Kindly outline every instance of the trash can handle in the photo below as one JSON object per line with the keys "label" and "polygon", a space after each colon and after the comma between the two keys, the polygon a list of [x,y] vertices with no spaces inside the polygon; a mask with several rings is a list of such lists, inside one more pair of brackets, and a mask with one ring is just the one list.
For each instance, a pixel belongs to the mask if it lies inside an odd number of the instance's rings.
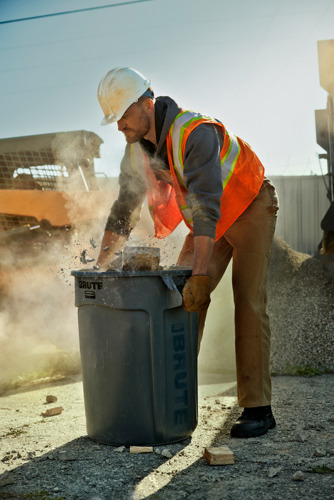
{"label": "trash can handle", "polygon": [[183,300],[182,297],[182,296],[179,290],[174,282],[173,277],[170,275],[163,275],[161,276],[163,281],[168,288],[168,289],[177,294],[179,299],[179,304],[177,305],[182,305]]}

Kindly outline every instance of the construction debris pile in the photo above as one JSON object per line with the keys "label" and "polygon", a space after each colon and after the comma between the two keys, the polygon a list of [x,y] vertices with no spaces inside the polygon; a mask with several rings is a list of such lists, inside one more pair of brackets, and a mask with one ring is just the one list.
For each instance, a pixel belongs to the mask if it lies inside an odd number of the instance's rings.
{"label": "construction debris pile", "polygon": [[299,367],[307,367],[321,371],[334,372],[334,255],[324,255],[315,257],[295,251],[283,240],[275,238],[272,253],[269,277],[268,294],[268,308],[272,330],[272,371],[276,374],[288,373]]}

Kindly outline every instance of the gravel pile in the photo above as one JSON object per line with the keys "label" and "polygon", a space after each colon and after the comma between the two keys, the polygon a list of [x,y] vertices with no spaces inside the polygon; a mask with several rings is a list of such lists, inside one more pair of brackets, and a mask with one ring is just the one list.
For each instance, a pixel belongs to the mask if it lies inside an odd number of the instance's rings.
{"label": "gravel pile", "polygon": [[269,277],[268,296],[268,310],[270,317],[272,332],[272,372],[278,374],[288,373],[291,369],[301,367],[308,367],[330,372],[334,372],[334,255],[315,257],[294,251],[287,243],[280,239],[276,238],[273,245]]}

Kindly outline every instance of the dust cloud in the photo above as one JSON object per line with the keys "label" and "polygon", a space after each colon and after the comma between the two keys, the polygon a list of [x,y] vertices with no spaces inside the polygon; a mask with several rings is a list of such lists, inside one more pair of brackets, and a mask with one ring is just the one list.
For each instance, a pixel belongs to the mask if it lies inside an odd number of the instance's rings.
{"label": "dust cloud", "polygon": [[[80,220],[70,228],[56,228],[42,227],[10,238],[3,233],[0,242],[0,391],[14,380],[23,382],[28,378],[44,378],[64,369],[67,373],[80,368],[77,316],[77,310],[74,304],[74,279],[71,275],[72,270],[85,267],[80,260],[83,250],[96,259],[98,248],[93,244],[94,238],[98,244],[102,236],[107,213],[115,196],[112,191],[84,193],[75,190],[70,192],[64,192],[64,201],[70,220]],[[80,177],[73,177],[73,182],[83,182]],[[76,184],[71,183],[71,189]]]}
{"label": "dust cloud", "polygon": [[[31,231],[28,236],[0,246],[0,386],[19,377],[24,381],[27,374],[33,374],[35,378],[51,376],[54,371],[54,365],[59,363],[59,354],[66,358],[67,353],[71,353],[70,362],[80,367],[77,309],[74,304],[74,279],[71,275],[71,270],[92,269],[100,249],[100,244],[110,207],[117,196],[114,184],[111,191],[86,193],[66,193],[66,207],[71,217],[75,219],[82,210],[91,215],[70,229],[46,230]],[[199,359],[199,372],[218,375],[223,371],[234,371],[234,338],[232,293],[229,287],[230,278],[228,270],[222,284],[213,294]],[[163,240],[154,239],[154,229],[146,201],[141,212],[140,219],[126,244],[130,246],[151,246],[160,248],[161,264],[164,268],[175,265],[188,229],[182,224],[169,236]],[[81,257],[84,250],[89,260],[84,264]],[[79,175],[77,181],[82,182]]]}

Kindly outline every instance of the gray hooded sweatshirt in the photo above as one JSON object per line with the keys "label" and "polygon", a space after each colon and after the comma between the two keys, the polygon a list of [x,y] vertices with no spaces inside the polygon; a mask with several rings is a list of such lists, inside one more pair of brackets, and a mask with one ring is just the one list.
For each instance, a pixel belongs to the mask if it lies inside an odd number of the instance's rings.
{"label": "gray hooded sweatshirt", "polygon": [[[220,200],[223,190],[221,174],[221,161],[220,154],[224,139],[221,129],[212,124],[199,124],[190,134],[186,145],[184,157],[184,174],[186,182],[187,192],[186,201],[192,212],[194,236],[204,235],[215,238],[216,224],[220,217]],[[121,164],[119,179],[119,194],[111,209],[105,229],[128,236],[138,220],[140,211],[146,194],[146,186],[145,179],[132,168],[130,161],[130,146],[128,143]],[[150,165],[158,180],[160,170],[169,171],[166,140],[170,128],[175,118],[182,109],[169,97],[158,97],[155,102],[155,116],[157,143],[157,148],[150,142],[144,139],[140,141],[141,146],[150,159]]]}

